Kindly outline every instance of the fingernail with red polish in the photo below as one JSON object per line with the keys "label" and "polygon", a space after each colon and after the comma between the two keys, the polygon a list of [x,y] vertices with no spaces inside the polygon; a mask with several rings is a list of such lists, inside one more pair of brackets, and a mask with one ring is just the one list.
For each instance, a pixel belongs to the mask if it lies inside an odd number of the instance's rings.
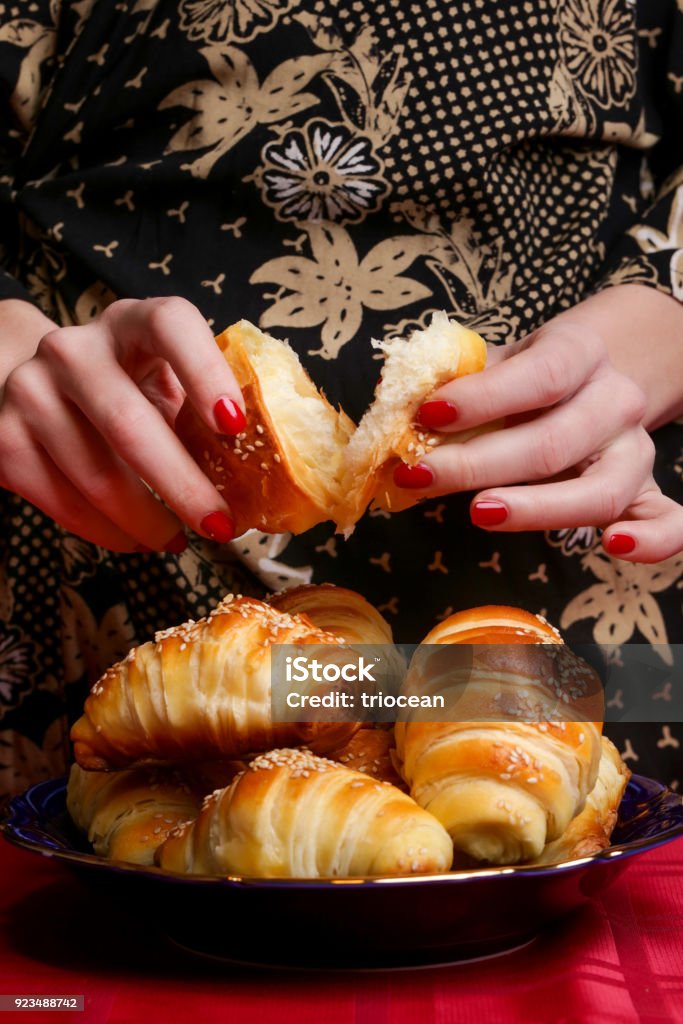
{"label": "fingernail with red polish", "polygon": [[143,544],[138,544],[134,549],[134,553],[151,553],[153,549]]}
{"label": "fingernail with red polish", "polygon": [[608,539],[606,547],[609,554],[618,556],[628,554],[635,550],[636,542],[632,535],[621,533],[614,533]]}
{"label": "fingernail with red polish", "polygon": [[396,468],[393,475],[394,482],[399,488],[418,489],[424,489],[431,486],[434,479],[434,475],[429,467],[422,463],[411,466],[401,462]]}
{"label": "fingernail with red polish", "polygon": [[234,522],[228,514],[222,511],[216,511],[206,515],[202,520],[200,524],[200,529],[204,533],[211,539],[222,543],[226,543],[232,540],[235,534],[235,529]]}
{"label": "fingernail with red polish", "polygon": [[482,527],[490,527],[502,524],[508,518],[508,510],[503,503],[493,500],[483,500],[474,503],[470,511],[471,520],[474,525]]}
{"label": "fingernail with red polish", "polygon": [[417,415],[418,422],[429,429],[438,430],[444,427],[451,425],[457,421],[458,417],[458,412],[455,406],[451,402],[439,400],[424,403],[419,409]]}
{"label": "fingernail with red polish", "polygon": [[164,550],[166,553],[178,554],[182,553],[188,547],[188,540],[182,529],[165,545]]}
{"label": "fingernail with red polish", "polygon": [[222,397],[217,400],[214,406],[214,415],[220,432],[229,436],[234,436],[242,432],[246,426],[246,419],[244,414],[236,402],[228,398]]}

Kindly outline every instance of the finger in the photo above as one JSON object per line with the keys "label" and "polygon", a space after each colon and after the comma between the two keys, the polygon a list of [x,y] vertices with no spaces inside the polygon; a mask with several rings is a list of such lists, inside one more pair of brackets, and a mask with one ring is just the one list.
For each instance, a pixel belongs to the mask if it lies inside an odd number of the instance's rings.
{"label": "finger", "polygon": [[2,469],[2,486],[16,493],[40,509],[68,531],[106,549],[117,551],[133,551],[139,548],[137,540],[114,523],[106,516],[87,503],[81,493],[55,465],[48,454],[38,446],[30,436],[21,432],[21,428],[17,427],[12,432],[13,457]]}
{"label": "finger", "polygon": [[69,402],[65,402],[46,384],[42,388],[38,378],[39,393],[34,395],[30,413],[30,432],[62,472],[81,493],[86,502],[101,512],[124,532],[136,538],[139,543],[151,549],[163,549],[169,542],[175,547],[182,532],[180,520],[155,498],[139,477],[109,448],[80,410]]}
{"label": "finger", "polygon": [[590,525],[599,526],[616,521],[642,489],[652,472],[653,446],[647,434],[640,428],[634,428],[605,449],[581,476],[568,480],[537,485],[497,488],[478,493],[471,503],[470,512],[474,526],[506,532],[571,528]]}
{"label": "finger", "polygon": [[610,556],[634,562],[651,563],[662,561],[683,551],[683,506],[664,495],[652,480],[652,486],[625,510],[627,517],[614,523],[604,532],[602,539],[603,546]]}
{"label": "finger", "polygon": [[535,480],[543,480],[560,473],[601,449],[626,427],[633,427],[641,421],[644,405],[642,393],[629,379],[612,372],[595,378],[570,400],[529,421],[477,436],[463,443],[443,444],[422,459],[420,464],[431,471],[433,479],[425,493],[434,495]]}
{"label": "finger", "polygon": [[[510,349],[503,349],[501,359],[480,373],[464,376],[445,385],[434,392],[418,412],[418,420],[429,429],[457,431],[479,425],[496,419],[552,406],[574,394],[605,360],[605,347],[597,336],[587,331],[580,333],[556,323],[551,329],[539,331],[532,345],[522,348],[522,342],[511,355]],[[452,412],[442,406],[433,403],[446,403]]]}
{"label": "finger", "polygon": [[132,344],[168,361],[195,408],[210,429],[219,433],[237,435],[245,426],[245,406],[239,387],[230,367],[216,343],[210,328],[198,309],[180,296],[141,300],[123,300],[108,307],[104,321],[116,340],[120,361],[125,366],[125,347]]}
{"label": "finger", "polygon": [[151,405],[116,361],[109,349],[99,349],[99,356],[84,366],[82,358],[74,354],[74,371],[62,374],[62,387],[121,460],[149,485],[178,516],[200,534],[222,542],[230,541],[234,534],[234,526],[226,500],[204,474],[165,421],[158,409]]}

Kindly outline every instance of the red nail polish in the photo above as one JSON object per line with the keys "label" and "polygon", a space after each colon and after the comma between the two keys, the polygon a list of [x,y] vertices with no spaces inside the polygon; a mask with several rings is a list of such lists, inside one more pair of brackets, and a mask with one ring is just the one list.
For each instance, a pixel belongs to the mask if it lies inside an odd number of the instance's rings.
{"label": "red nail polish", "polygon": [[508,518],[508,510],[502,503],[494,500],[483,500],[474,503],[470,510],[470,515],[472,523],[477,526],[484,527],[496,526],[501,524]]}
{"label": "red nail polish", "polygon": [[151,553],[153,549],[143,544],[138,544],[134,549],[134,553]]}
{"label": "red nail polish", "polygon": [[228,514],[222,511],[216,511],[206,515],[202,520],[200,524],[200,528],[203,533],[207,534],[210,539],[223,543],[227,543],[233,539],[235,534],[235,527],[234,522]]}
{"label": "red nail polish", "polygon": [[444,427],[451,425],[457,421],[458,417],[458,412],[455,406],[451,402],[440,400],[424,403],[419,409],[417,415],[418,422],[429,429],[434,430],[438,430]]}
{"label": "red nail polish", "polygon": [[242,432],[246,426],[246,419],[244,414],[238,405],[231,399],[222,397],[217,400],[214,406],[214,415],[220,431],[222,433],[229,436],[234,436]]}
{"label": "red nail polish", "polygon": [[165,545],[164,550],[166,553],[178,554],[182,553],[187,547],[189,542],[183,531],[181,530]]}
{"label": "red nail polish", "polygon": [[429,487],[433,483],[434,475],[429,467],[422,463],[410,466],[404,463],[399,463],[394,470],[393,478],[395,485],[402,488],[417,489],[424,489]]}
{"label": "red nail polish", "polygon": [[628,554],[632,552],[636,546],[636,541],[632,535],[621,533],[614,533],[609,538],[606,545],[609,554],[617,556]]}

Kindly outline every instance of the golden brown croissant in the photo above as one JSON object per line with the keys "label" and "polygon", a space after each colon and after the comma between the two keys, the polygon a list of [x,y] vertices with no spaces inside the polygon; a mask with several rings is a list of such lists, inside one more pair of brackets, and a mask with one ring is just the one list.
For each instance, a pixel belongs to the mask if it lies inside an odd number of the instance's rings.
{"label": "golden brown croissant", "polygon": [[393,471],[401,460],[412,466],[438,444],[464,442],[476,431],[436,436],[414,424],[418,408],[433,391],[452,379],[483,370],[486,364],[486,344],[479,335],[449,319],[445,312],[435,313],[429,326],[421,331],[416,331],[407,338],[374,343],[385,355],[381,378],[374,401],[348,441],[342,487],[345,497],[334,516],[340,531],[349,532],[371,501],[377,507],[393,512],[410,507],[419,500],[413,492],[397,488],[393,481]]}
{"label": "golden brown croissant", "polygon": [[358,728],[350,722],[273,723],[271,712],[271,644],[336,645],[338,638],[315,628],[305,616],[290,616],[258,600],[229,596],[205,619],[160,632],[154,640],[132,650],[124,660],[110,668],[95,685],[85,703],[84,715],[75,723],[71,735],[77,762],[88,770],[121,769],[141,763],[180,763],[200,760],[240,758],[245,754],[269,749],[279,744],[306,745],[323,753],[344,743]]}
{"label": "golden brown croissant", "polygon": [[391,644],[393,640],[390,626],[377,610],[361,595],[351,590],[330,584],[316,585],[302,585],[271,596],[268,602],[274,607],[289,614],[305,614],[315,626],[342,638],[350,644]]}
{"label": "golden brown croissant", "polygon": [[452,861],[452,843],[442,826],[404,793],[339,764],[302,751],[282,749],[259,756],[228,788],[208,796],[197,820],[174,831],[157,853],[157,863],[163,868],[177,872],[199,874],[236,874],[255,877],[294,877],[301,878],[397,875],[447,871]]}
{"label": "golden brown croissant", "polygon": [[[463,675],[462,693],[456,670],[454,684],[458,697],[456,721],[430,722],[412,720],[396,723],[397,756],[412,796],[441,821],[452,837],[455,849],[478,861],[507,865],[536,858],[547,844],[560,836],[582,807],[596,780],[600,756],[601,722],[564,719],[564,700],[556,695],[554,686],[565,677],[552,675],[557,656],[552,645],[562,643],[556,631],[545,622],[520,610],[493,606],[456,614],[439,625],[425,638],[424,645],[459,643],[486,645],[474,649],[474,660]],[[594,672],[581,664],[571,673],[569,691],[581,693],[585,673],[595,688]],[[438,670],[426,684],[439,690],[439,650],[426,657],[427,669],[435,662]],[[530,719],[529,710],[553,708],[554,720]],[[544,661],[553,686],[547,687],[539,670]],[[515,645],[548,644],[533,651]],[[505,643],[503,652],[497,652],[494,645]],[[576,700],[570,711],[576,717]],[[587,703],[594,710],[594,699]]]}
{"label": "golden brown croissant", "polygon": [[345,447],[356,425],[341,411],[336,411],[318,391],[288,344],[270,337],[245,320],[226,328],[216,339],[241,388],[247,414],[246,430],[235,438],[221,436],[209,429],[188,400],[183,406],[174,425],[179,437],[212,482],[226,493],[238,536],[253,527],[267,533],[292,532],[298,534],[332,517],[332,511],[342,499],[341,480]]}
{"label": "golden brown croissant", "polygon": [[554,864],[591,855],[609,846],[612,833],[617,820],[618,809],[631,773],[614,745],[608,738],[603,736],[598,776],[594,787],[588,795],[584,809],[574,818],[561,836],[546,846],[542,852],[532,863],[540,865]]}
{"label": "golden brown croissant", "polygon": [[76,826],[86,834],[96,853],[107,858],[145,865],[153,864],[155,851],[176,826],[196,817],[201,805],[202,795],[191,789],[179,774],[173,770],[156,768],[141,768],[117,773],[84,771],[77,765],[72,765],[67,790],[67,809]]}

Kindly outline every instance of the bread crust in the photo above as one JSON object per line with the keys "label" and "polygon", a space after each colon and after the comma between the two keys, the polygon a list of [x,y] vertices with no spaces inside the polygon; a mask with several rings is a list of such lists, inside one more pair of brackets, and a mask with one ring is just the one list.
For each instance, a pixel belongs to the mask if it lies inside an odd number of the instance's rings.
{"label": "bread crust", "polygon": [[562,836],[547,845],[537,859],[531,862],[540,865],[554,864],[592,855],[609,846],[618,815],[618,809],[631,774],[615,746],[608,738],[603,736],[601,758],[596,784],[588,795],[584,809],[572,820]]}
{"label": "bread crust", "polygon": [[260,756],[227,788],[208,796],[196,821],[175,830],[157,852],[157,864],[166,870],[197,874],[237,874],[249,877],[293,877],[300,878],[405,875],[447,871],[453,859],[452,845],[443,827],[402,791],[330,760],[312,756],[309,752],[283,749]]}
{"label": "bread crust", "polygon": [[318,721],[273,723],[271,713],[271,646],[275,644],[336,645],[338,638],[317,628],[304,616],[289,616],[258,600],[229,596],[216,607],[209,617],[158,633],[155,640],[134,648],[124,660],[111,667],[95,685],[85,703],[84,714],[74,725],[71,733],[76,761],[88,771],[116,770],[143,764],[181,764],[186,762],[236,758],[286,743],[293,746],[306,744],[322,754],[344,743],[359,728],[356,723]]}
{"label": "bread crust", "polygon": [[[455,720],[439,722],[399,721],[395,729],[400,770],[417,802],[440,820],[453,839],[456,851],[476,860],[496,864],[514,864],[539,856],[546,844],[558,838],[582,809],[598,775],[602,721],[567,720],[577,716],[573,707],[568,715],[563,714],[564,703],[546,683],[546,674],[539,671],[539,657],[514,653],[515,646],[544,644],[537,654],[553,663],[550,653],[563,640],[545,620],[519,609],[502,606],[486,606],[457,613],[435,627],[425,638],[424,645],[436,645],[436,669],[428,663],[431,674],[425,685],[440,688],[438,645],[463,644],[484,645],[474,650],[472,665],[466,667]],[[553,703],[553,721],[534,714],[537,706],[545,708]],[[496,657],[496,645],[511,645],[501,665]],[[443,686],[455,686],[446,666]],[[528,705],[533,709],[531,715],[519,711]]]}
{"label": "bread crust", "polygon": [[[187,399],[176,418],[175,428],[177,435],[206,475],[224,494],[234,520],[236,537],[255,527],[265,533],[302,533],[317,524],[331,518],[331,502],[320,498],[306,483],[311,471],[299,455],[288,455],[265,399],[261,384],[248,350],[247,338],[258,329],[246,321],[239,321],[218,335],[216,341],[230,366],[243,395],[247,421],[244,431],[234,438],[219,435],[208,427]],[[336,412],[323,395],[316,392],[318,399],[338,420],[340,437],[349,437],[356,427],[343,411]]]}

